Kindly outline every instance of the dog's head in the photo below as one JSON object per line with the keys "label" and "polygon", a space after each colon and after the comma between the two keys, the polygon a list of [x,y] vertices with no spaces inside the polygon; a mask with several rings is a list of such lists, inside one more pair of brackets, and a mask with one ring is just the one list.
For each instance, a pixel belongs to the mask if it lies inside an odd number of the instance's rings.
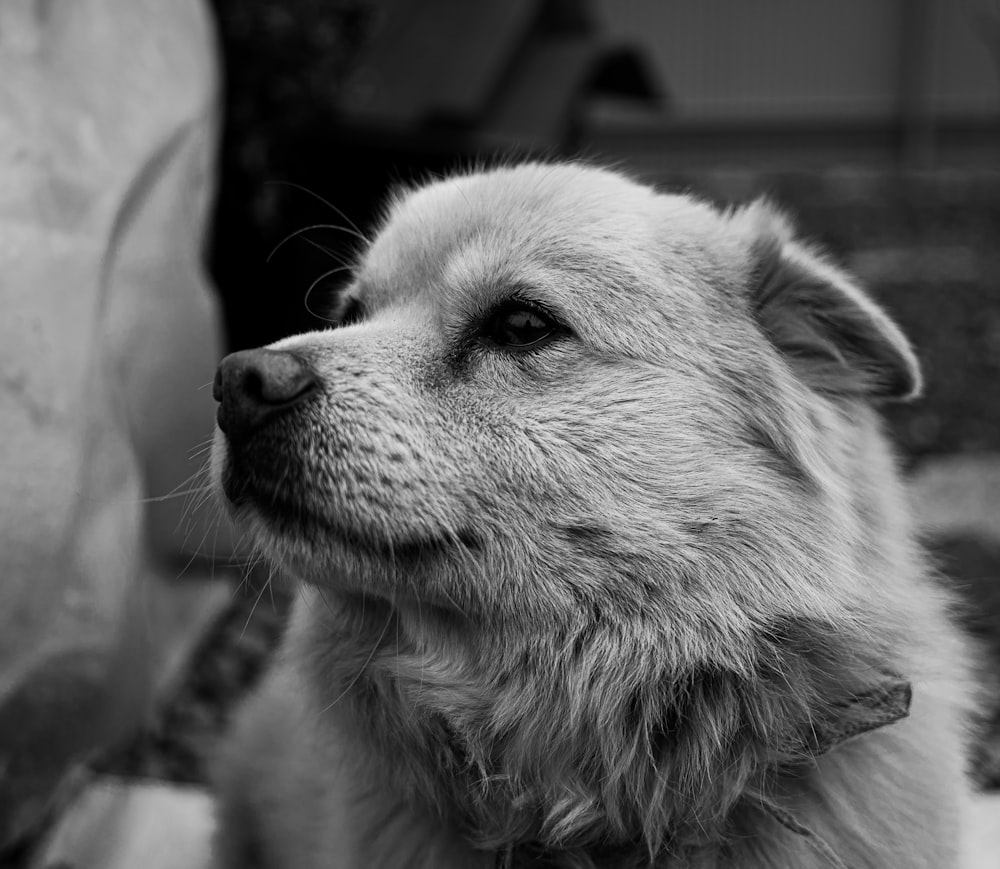
{"label": "dog's head", "polygon": [[342,304],[343,325],[228,358],[220,368],[215,469],[231,508],[265,550],[294,574],[338,597],[345,611],[361,602],[397,621],[377,652],[365,633],[361,661],[381,700],[407,706],[398,731],[412,734],[405,756],[425,754],[442,779],[460,781],[454,807],[482,842],[535,837],[549,844],[640,836],[656,848],[667,830],[710,828],[762,767],[799,748],[800,727],[819,724],[895,660],[900,590],[879,575],[899,572],[902,509],[871,404],[915,395],[921,376],[899,329],[842,272],[794,238],[785,219],[765,202],[726,213],[686,196],[665,195],[611,172],[578,166],[531,165],[445,179],[400,197],[361,260]]}

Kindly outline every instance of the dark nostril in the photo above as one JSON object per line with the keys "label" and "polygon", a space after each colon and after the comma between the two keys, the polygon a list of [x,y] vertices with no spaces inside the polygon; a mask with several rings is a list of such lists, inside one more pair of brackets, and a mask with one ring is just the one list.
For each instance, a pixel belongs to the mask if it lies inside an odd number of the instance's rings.
{"label": "dark nostril", "polygon": [[222,390],[223,388],[223,383],[222,366],[220,365],[216,370],[213,383],[213,397],[215,401],[220,402],[223,396]]}
{"label": "dark nostril", "polygon": [[298,404],[315,391],[319,383],[318,375],[301,358],[290,352],[259,348],[230,354],[219,365],[213,385],[213,393],[220,404],[217,417],[220,428],[231,438],[247,435],[271,417]]}
{"label": "dark nostril", "polygon": [[277,405],[296,401],[316,386],[317,378],[313,371],[302,363],[300,359],[290,354],[280,354],[272,352],[266,357],[267,363],[264,367],[250,368],[246,373],[245,388],[263,403]]}
{"label": "dark nostril", "polygon": [[[242,380],[241,387],[247,395],[254,399],[266,404],[283,403],[284,399],[277,402],[271,398],[265,396],[266,389],[262,377],[259,372],[253,369],[248,369],[242,372]],[[276,390],[269,390],[273,393]]]}

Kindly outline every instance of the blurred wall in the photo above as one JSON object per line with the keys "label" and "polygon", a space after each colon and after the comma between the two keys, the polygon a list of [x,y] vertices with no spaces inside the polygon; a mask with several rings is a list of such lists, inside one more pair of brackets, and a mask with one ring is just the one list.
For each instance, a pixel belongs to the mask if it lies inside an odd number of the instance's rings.
{"label": "blurred wall", "polygon": [[895,116],[915,101],[939,119],[1000,119],[1000,4],[985,0],[797,0],[597,0],[609,30],[642,46],[658,67],[669,90],[677,118],[700,122],[881,120]]}
{"label": "blurred wall", "polygon": [[[207,609],[207,596],[169,591],[193,559],[179,525],[184,498],[170,498],[198,468],[190,453],[211,435],[215,407],[208,384],[219,356],[218,307],[204,274],[201,251],[213,189],[217,115],[215,35],[202,0],[77,0],[71,3],[21,0],[0,5],[0,400],[0,852],[34,832],[81,762],[138,728],[167,669],[171,643]],[[194,523],[193,547],[209,533]]]}

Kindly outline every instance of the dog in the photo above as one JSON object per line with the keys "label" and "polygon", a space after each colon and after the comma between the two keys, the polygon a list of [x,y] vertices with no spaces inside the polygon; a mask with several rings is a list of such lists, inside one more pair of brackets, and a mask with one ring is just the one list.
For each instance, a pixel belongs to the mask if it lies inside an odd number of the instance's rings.
{"label": "dog", "polygon": [[922,390],[918,361],[900,329],[842,269],[797,236],[788,218],[765,199],[725,211],[691,196],[662,193],[613,170],[570,163],[515,165],[457,175],[399,194],[361,257],[337,313],[343,324],[226,357],[215,376],[219,409],[211,472],[228,508],[265,554],[303,586],[272,673],[240,715],[219,776],[220,860],[229,867],[633,867],[777,869],[941,869],[958,865],[968,788],[964,772],[970,699],[969,652],[919,548],[902,484],[877,411],[882,402],[912,399]]}

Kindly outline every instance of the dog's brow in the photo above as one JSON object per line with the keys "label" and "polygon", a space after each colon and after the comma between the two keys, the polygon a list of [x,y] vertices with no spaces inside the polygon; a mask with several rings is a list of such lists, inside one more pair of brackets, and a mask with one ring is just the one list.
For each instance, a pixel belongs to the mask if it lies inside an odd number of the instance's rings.
{"label": "dog's brow", "polygon": [[514,281],[498,281],[491,284],[484,284],[482,292],[477,300],[477,304],[489,311],[500,304],[516,300],[552,307],[550,303],[536,285],[522,280]]}

